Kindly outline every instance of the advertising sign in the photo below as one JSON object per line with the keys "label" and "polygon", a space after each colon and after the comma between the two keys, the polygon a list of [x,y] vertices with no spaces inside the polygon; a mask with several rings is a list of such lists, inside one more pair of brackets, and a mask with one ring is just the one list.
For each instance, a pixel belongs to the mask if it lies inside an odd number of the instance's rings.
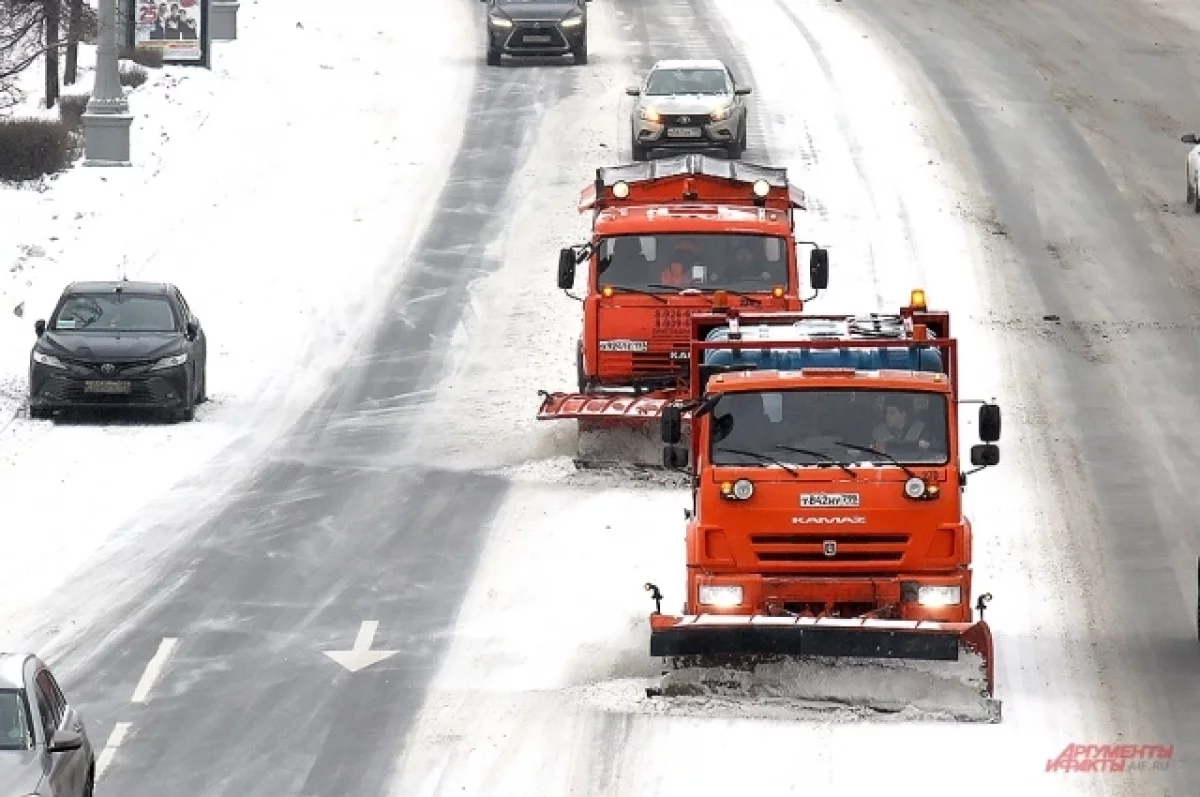
{"label": "advertising sign", "polygon": [[207,24],[207,0],[132,0],[132,43],[136,48],[159,50],[162,54],[164,63],[207,65],[207,45],[205,28]]}

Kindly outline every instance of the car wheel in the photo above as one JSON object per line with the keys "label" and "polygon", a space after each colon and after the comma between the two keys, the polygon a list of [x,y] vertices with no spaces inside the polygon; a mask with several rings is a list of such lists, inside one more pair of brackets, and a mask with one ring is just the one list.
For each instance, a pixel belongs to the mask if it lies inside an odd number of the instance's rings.
{"label": "car wheel", "polygon": [[634,139],[631,144],[632,159],[636,162],[642,162],[648,160],[648,148],[640,145]]}
{"label": "car wheel", "polygon": [[487,65],[492,66],[501,66],[501,54],[500,50],[489,47],[487,51]]}
{"label": "car wheel", "polygon": [[1200,193],[1197,193],[1195,197],[1194,204],[1194,209],[1195,213],[1200,214]]}
{"label": "car wheel", "polygon": [[201,404],[208,401],[206,386],[207,374],[206,363],[201,371],[201,376],[199,388],[197,392],[196,403]]}
{"label": "car wheel", "polygon": [[1186,203],[1191,204],[1196,200],[1196,195],[1191,177],[1190,172],[1187,179],[1186,196]]}
{"label": "car wheel", "polygon": [[588,51],[586,39],[582,46],[573,51],[574,63],[576,65],[586,65],[588,62]]}
{"label": "car wheel", "polygon": [[44,420],[51,419],[53,415],[53,410],[46,407],[34,407],[30,406],[28,412],[29,419]]}
{"label": "car wheel", "polygon": [[94,797],[95,775],[94,766],[89,770],[83,793],[83,797]]}

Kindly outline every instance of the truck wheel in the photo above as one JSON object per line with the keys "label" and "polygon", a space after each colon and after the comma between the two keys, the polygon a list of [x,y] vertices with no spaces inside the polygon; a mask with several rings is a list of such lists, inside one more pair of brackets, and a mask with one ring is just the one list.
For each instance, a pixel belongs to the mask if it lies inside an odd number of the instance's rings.
{"label": "truck wheel", "polygon": [[581,393],[586,393],[588,380],[584,370],[583,355],[582,346],[577,349],[577,379],[578,391]]}
{"label": "truck wheel", "polygon": [[501,66],[501,54],[500,50],[489,47],[487,51],[487,65],[492,66]]}

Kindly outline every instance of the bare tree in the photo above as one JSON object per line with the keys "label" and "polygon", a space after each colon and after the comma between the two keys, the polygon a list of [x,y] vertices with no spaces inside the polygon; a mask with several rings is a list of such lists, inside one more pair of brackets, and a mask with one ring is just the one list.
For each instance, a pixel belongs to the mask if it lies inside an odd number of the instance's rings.
{"label": "bare tree", "polygon": [[15,81],[45,50],[43,35],[43,9],[40,0],[0,0],[0,107],[7,107],[22,100]]}
{"label": "bare tree", "polygon": [[74,85],[78,77],[78,46],[84,34],[83,27],[84,20],[83,13],[84,0],[67,0],[68,12],[68,25],[66,47],[66,56],[64,70],[64,84],[69,85]]}

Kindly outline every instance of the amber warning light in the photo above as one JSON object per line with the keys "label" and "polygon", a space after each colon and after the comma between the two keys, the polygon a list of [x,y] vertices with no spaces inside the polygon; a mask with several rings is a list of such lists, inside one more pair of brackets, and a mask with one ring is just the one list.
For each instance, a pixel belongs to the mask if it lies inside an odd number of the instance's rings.
{"label": "amber warning light", "polygon": [[915,289],[911,291],[910,298],[910,307],[917,310],[923,310],[927,309],[925,291],[922,289]]}

